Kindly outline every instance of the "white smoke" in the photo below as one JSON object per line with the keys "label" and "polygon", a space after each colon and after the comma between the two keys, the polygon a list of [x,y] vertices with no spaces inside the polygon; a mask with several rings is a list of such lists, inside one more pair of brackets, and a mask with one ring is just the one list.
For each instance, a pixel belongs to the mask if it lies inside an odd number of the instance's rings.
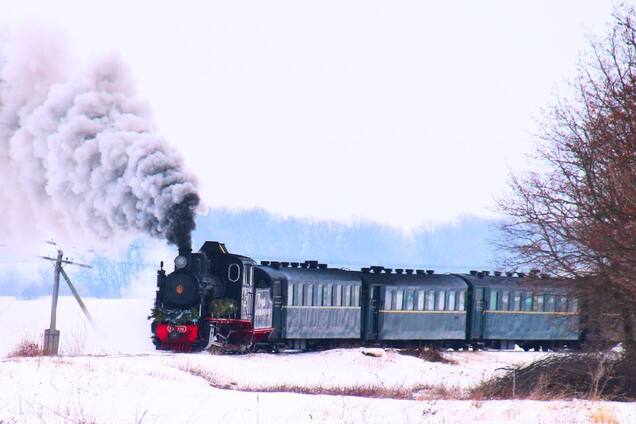
{"label": "white smoke", "polygon": [[181,157],[155,131],[148,106],[136,94],[133,82],[126,67],[116,58],[106,58],[78,72],[71,72],[70,59],[64,42],[54,36],[32,31],[22,31],[0,45],[0,206],[0,240],[35,240],[50,236],[76,244],[100,241],[107,242],[123,234],[143,232],[155,237],[162,237],[183,247],[189,247],[190,234],[194,226],[194,210],[199,202],[195,178],[184,169]]}

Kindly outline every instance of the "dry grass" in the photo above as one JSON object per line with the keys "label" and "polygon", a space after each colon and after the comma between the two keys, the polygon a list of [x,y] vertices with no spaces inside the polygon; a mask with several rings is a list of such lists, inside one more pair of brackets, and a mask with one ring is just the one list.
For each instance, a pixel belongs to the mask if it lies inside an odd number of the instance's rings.
{"label": "dry grass", "polygon": [[507,368],[507,374],[500,377],[495,377],[482,383],[470,391],[469,397],[475,399],[531,399],[535,400],[578,399],[627,401],[636,399],[636,365],[620,355],[612,353],[584,353],[559,356],[550,356],[525,366]]}
{"label": "dry grass", "polygon": [[402,349],[398,351],[401,355],[413,356],[428,362],[434,362],[454,365],[458,363],[451,359],[446,358],[443,353],[438,350],[424,347],[418,348]]}
{"label": "dry grass", "polygon": [[319,385],[309,386],[304,386],[285,384],[270,386],[249,388],[241,387],[242,391],[264,392],[277,393],[293,393],[319,395],[349,396],[371,398],[406,399],[414,399],[413,392],[424,390],[430,388],[426,386],[410,388],[388,388],[370,385],[356,385],[337,387],[332,387]]}
{"label": "dry grass", "polygon": [[24,337],[18,344],[7,356],[11,358],[18,357],[36,357],[44,355],[43,349],[41,344],[37,342],[31,337]]}
{"label": "dry grass", "polygon": [[215,374],[198,367],[184,366],[178,368],[195,376],[203,378],[214,388],[247,392],[280,393],[292,393],[318,395],[351,396],[369,398],[379,398],[409,400],[434,399],[443,399],[451,395],[452,391],[442,386],[421,385],[406,387],[385,387],[381,385],[367,385],[329,386],[320,385],[306,386],[290,384],[276,384],[264,386],[247,386],[224,382]]}
{"label": "dry grass", "polygon": [[618,420],[615,416],[612,411],[602,406],[596,408],[591,412],[589,417],[590,423],[595,424],[620,424]]}

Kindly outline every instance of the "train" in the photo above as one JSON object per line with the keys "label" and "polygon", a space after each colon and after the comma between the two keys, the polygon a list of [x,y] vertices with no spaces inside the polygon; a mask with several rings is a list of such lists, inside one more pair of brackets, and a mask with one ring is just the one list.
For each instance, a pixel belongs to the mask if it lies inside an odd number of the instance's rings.
{"label": "train", "polygon": [[526,350],[555,350],[580,347],[583,335],[579,306],[570,281],[554,279],[534,273],[472,271],[465,273],[437,273],[433,270],[370,266],[355,270],[332,267],[314,260],[301,262],[263,261],[259,263],[248,257],[229,252],[222,242],[206,241],[197,252],[180,248],[172,272],[167,273],[162,262],[157,273],[157,291],[151,315],[151,338],[156,349],[183,352],[201,351],[234,352],[324,349],[343,346],[422,347],[461,349],[510,349],[518,346]]}

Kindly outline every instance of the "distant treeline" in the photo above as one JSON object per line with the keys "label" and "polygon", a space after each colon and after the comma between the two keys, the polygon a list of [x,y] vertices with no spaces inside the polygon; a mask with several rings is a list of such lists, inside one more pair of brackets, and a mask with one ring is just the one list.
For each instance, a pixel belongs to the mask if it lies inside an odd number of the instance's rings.
{"label": "distant treeline", "polygon": [[[376,264],[385,266],[435,269],[441,272],[447,271],[466,272],[470,269],[491,269],[495,260],[495,251],[491,243],[495,236],[493,221],[481,218],[466,216],[451,224],[444,224],[428,230],[421,230],[408,234],[392,227],[369,222],[346,224],[333,221],[318,221],[296,218],[283,218],[259,209],[240,211],[214,209],[198,217],[194,240],[195,250],[204,240],[216,240],[224,242],[230,251],[258,259],[302,260],[315,259],[335,266],[355,268]],[[72,269],[73,278],[84,295],[100,297],[120,297],[133,279],[146,278],[154,281],[157,264],[148,259],[151,244],[145,238],[133,242],[116,260],[100,256],[92,257],[93,270]],[[34,276],[24,277],[19,270],[12,270],[5,264],[6,271],[0,277],[0,294],[28,297],[50,294],[51,271],[45,268]],[[166,267],[170,268],[173,257],[165,257]]]}

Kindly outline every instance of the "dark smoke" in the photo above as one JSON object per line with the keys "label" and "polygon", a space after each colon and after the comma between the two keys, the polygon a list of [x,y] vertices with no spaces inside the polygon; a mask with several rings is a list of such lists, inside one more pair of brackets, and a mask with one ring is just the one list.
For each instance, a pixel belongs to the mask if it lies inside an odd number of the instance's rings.
{"label": "dark smoke", "polygon": [[195,211],[200,201],[199,196],[195,193],[190,193],[178,204],[169,209],[165,224],[166,224],[166,237],[169,242],[176,244],[179,250],[191,250],[192,246],[192,241],[191,236],[192,232],[195,228]]}
{"label": "dark smoke", "polygon": [[189,249],[199,197],[196,180],[186,169],[178,152],[156,133],[148,105],[138,96],[127,68],[116,58],[108,58],[93,64],[83,71],[71,74],[64,48],[47,34],[29,33],[0,46],[0,238],[27,241],[53,236],[59,241],[86,245],[107,244],[120,236],[142,232]]}

